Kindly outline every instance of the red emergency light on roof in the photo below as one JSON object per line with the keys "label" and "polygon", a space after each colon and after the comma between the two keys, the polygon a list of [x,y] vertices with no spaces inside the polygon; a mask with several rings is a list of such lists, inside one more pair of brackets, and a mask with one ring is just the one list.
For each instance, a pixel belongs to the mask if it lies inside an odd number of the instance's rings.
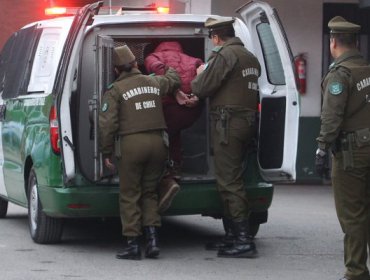
{"label": "red emergency light on roof", "polygon": [[75,15],[77,12],[78,8],[74,7],[50,7],[45,9],[45,15],[50,16],[58,16]]}
{"label": "red emergency light on roof", "polygon": [[169,12],[169,7],[157,7],[157,12],[161,14],[168,14]]}
{"label": "red emergency light on roof", "polygon": [[142,7],[132,7],[128,6],[120,7],[120,14],[129,13],[139,13],[137,12],[146,13],[151,13],[168,14],[169,12],[169,7],[158,7],[154,5],[148,5],[150,6]]}
{"label": "red emergency light on roof", "polygon": [[45,11],[45,15],[60,15],[65,14],[67,9],[64,7],[53,7],[49,8],[46,8]]}
{"label": "red emergency light on roof", "polygon": [[[153,5],[154,6],[144,7],[125,7],[109,6],[111,7],[106,6],[101,8],[100,10],[100,14],[108,14],[108,12],[112,13],[112,9],[113,11],[117,10],[119,11],[115,14],[132,13],[140,12],[143,13],[149,13],[168,14],[169,12],[169,7],[157,7]],[[79,8],[77,7],[50,7],[45,9],[45,15],[50,16],[60,16],[75,15],[77,12]]]}

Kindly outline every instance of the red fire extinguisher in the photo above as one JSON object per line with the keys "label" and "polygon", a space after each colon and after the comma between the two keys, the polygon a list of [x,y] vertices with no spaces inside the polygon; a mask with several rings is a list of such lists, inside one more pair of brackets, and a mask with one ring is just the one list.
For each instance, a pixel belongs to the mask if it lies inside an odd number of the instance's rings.
{"label": "red fire extinguisher", "polygon": [[297,83],[299,88],[299,92],[302,94],[305,94],[306,92],[306,67],[307,63],[305,58],[305,54],[301,53],[295,57],[295,66],[297,74]]}

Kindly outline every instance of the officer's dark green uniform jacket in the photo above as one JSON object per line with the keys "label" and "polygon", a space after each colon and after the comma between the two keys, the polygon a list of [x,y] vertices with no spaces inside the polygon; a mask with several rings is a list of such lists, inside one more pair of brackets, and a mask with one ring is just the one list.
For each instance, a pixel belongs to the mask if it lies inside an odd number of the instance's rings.
{"label": "officer's dark green uniform jacket", "polygon": [[334,61],[322,83],[323,99],[320,134],[317,140],[319,144],[319,148],[324,149],[329,148],[337,139],[341,131],[348,132],[352,132],[364,128],[370,127],[370,110],[365,105],[370,94],[370,68],[367,62],[357,50],[352,50],[345,53]]}
{"label": "officer's dark green uniform jacket", "polygon": [[211,108],[228,105],[237,106],[242,107],[251,111],[256,111],[256,106],[258,99],[258,85],[257,81],[261,71],[259,62],[255,56],[246,49],[241,41],[238,37],[231,38],[221,47],[216,47],[208,61],[205,71],[192,82],[192,90],[194,94],[201,98],[210,97]]}
{"label": "officer's dark green uniform jacket", "polygon": [[180,81],[176,72],[171,68],[167,71],[166,76],[150,76],[142,75],[138,69],[133,69],[130,73],[122,72],[118,79],[110,86],[108,91],[104,93],[101,104],[101,110],[99,119],[100,131],[100,144],[102,155],[109,155],[113,153],[114,139],[114,135],[126,135],[144,131],[165,129],[166,127],[162,111],[161,96],[174,92],[174,89],[179,87]]}
{"label": "officer's dark green uniform jacket", "polygon": [[205,70],[195,78],[192,84],[192,92],[200,98],[210,97],[212,129],[212,137],[215,167],[215,172],[218,188],[223,203],[224,217],[235,222],[247,221],[249,214],[249,207],[243,179],[243,162],[246,158],[246,150],[255,133],[255,113],[257,108],[258,94],[258,78],[261,72],[260,65],[256,57],[246,49],[239,38],[235,37],[226,41],[222,47],[216,47],[213,51]]}

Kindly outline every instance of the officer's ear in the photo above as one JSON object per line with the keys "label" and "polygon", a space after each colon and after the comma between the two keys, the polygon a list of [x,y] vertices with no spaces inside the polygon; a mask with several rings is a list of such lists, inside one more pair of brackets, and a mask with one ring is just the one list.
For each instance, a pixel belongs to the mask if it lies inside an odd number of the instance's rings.
{"label": "officer's ear", "polygon": [[330,45],[334,48],[338,47],[337,46],[337,39],[333,36],[331,36],[330,39]]}
{"label": "officer's ear", "polygon": [[219,45],[221,41],[219,35],[215,34],[214,33],[211,37],[212,40],[215,45]]}
{"label": "officer's ear", "polygon": [[120,72],[117,67],[114,67],[114,72],[115,78],[118,78],[120,74]]}

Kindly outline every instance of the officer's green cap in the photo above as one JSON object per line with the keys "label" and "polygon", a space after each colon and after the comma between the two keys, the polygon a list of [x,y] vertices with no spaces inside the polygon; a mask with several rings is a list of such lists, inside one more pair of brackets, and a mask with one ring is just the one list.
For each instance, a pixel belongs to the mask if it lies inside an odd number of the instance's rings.
{"label": "officer's green cap", "polygon": [[211,17],[207,19],[205,23],[205,27],[210,29],[210,31],[214,30],[215,29],[219,29],[230,26],[234,23],[235,20],[232,18],[222,18],[224,19],[214,18]]}
{"label": "officer's green cap", "polygon": [[361,26],[350,22],[346,20],[342,17],[340,16],[336,16],[329,21],[328,26],[330,29],[332,34],[335,33],[358,33],[361,27]]}
{"label": "officer's green cap", "polygon": [[114,48],[113,55],[113,65],[115,66],[119,66],[131,63],[136,60],[136,59],[134,55],[131,51],[127,45],[123,45],[125,46],[122,46]]}

